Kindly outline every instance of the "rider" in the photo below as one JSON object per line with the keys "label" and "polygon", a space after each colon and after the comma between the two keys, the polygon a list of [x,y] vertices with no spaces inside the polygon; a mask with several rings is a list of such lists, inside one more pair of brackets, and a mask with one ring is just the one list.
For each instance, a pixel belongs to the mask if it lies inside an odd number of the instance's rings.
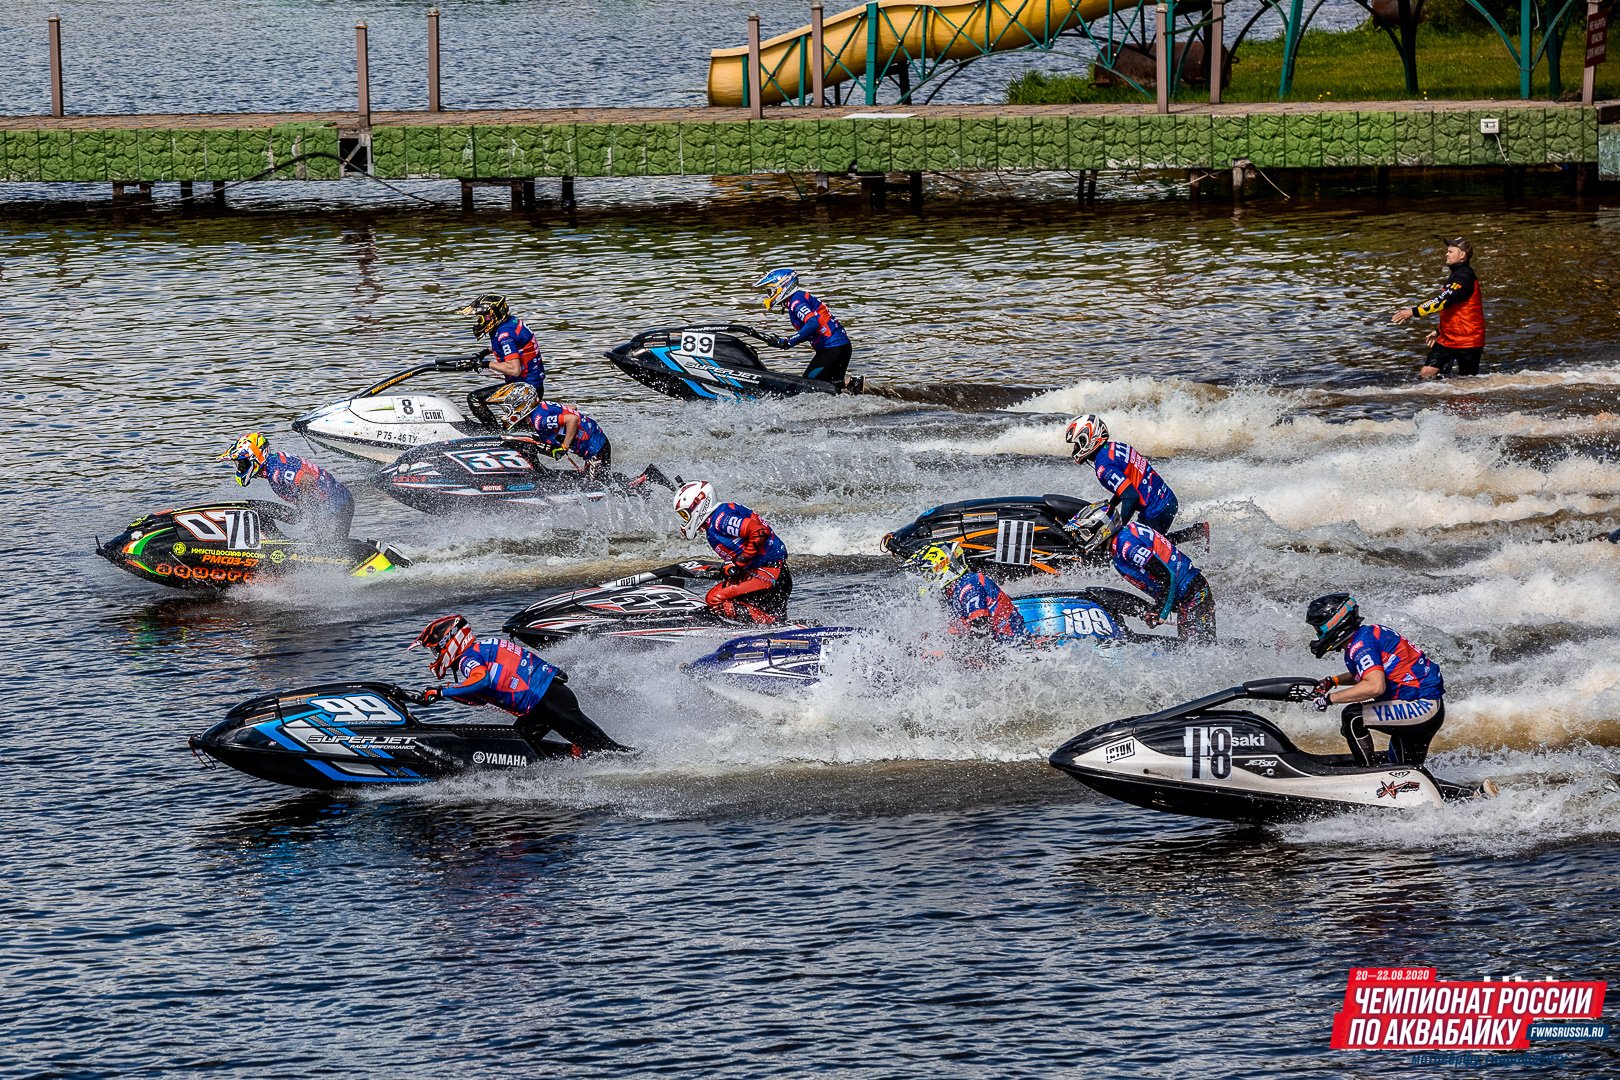
{"label": "rider", "polygon": [[[1085,414],[1077,417],[1068,424],[1064,439],[1071,445],[1074,461],[1093,466],[1100,482],[1112,495],[1110,507],[1122,523],[1130,521],[1133,515],[1150,529],[1168,534],[1178,509],[1177,497],[1144,456],[1127,444],[1109,439],[1109,432],[1102,418],[1094,414]],[[1079,514],[1069,524],[1078,526]]]}
{"label": "rider", "polygon": [[907,562],[908,568],[930,574],[943,592],[952,616],[948,631],[955,635],[973,635],[1000,643],[1011,643],[1025,639],[1028,635],[1024,619],[1012,601],[994,581],[981,572],[970,573],[959,543],[931,545],[917,552]]}
{"label": "rider", "polygon": [[738,503],[717,504],[713,486],[705,481],[684,482],[675,493],[673,506],[682,523],[682,534],[692,540],[703,530],[712,549],[726,560],[721,569],[722,580],[708,591],[704,600],[710,610],[729,620],[771,624],[784,617],[793,582],[787,566],[788,549],[759,514]]}
{"label": "rider", "polygon": [[1430,742],[1444,721],[1443,681],[1439,666],[1408,640],[1385,625],[1363,624],[1353,597],[1343,592],[1316,597],[1307,607],[1306,620],[1316,635],[1309,648],[1316,658],[1343,648],[1347,674],[1328,677],[1315,684],[1312,702],[1320,712],[1335,704],[1346,704],[1341,716],[1341,730],[1357,763],[1366,766],[1375,764],[1375,748],[1368,728],[1386,732],[1390,737],[1388,757],[1391,764],[1417,766],[1425,760]]}
{"label": "rider", "polygon": [[[454,313],[474,317],[474,337],[489,337],[489,349],[480,356],[491,356],[486,365],[489,370],[501,376],[506,383],[522,382],[534,387],[537,400],[544,398],[545,366],[533,333],[517,318],[511,314],[506,299],[499,294],[487,293],[477,297]],[[468,403],[471,411],[487,421],[486,401],[501,388],[485,387],[468,393]]]}
{"label": "rider", "polygon": [[234,462],[236,483],[245,487],[256,477],[264,478],[277,496],[297,509],[300,521],[306,521],[314,531],[331,538],[347,538],[355,511],[354,499],[348,488],[331,473],[314,463],[280,451],[270,451],[264,434],[252,431],[240,437],[231,448],[215,460]]}
{"label": "rider", "polygon": [[766,292],[765,304],[768,310],[785,307],[796,332],[792,337],[774,337],[770,343],[777,348],[789,348],[811,340],[816,353],[804,372],[804,377],[834,384],[853,393],[859,393],[865,384],[861,377],[845,378],[852,353],[852,344],[842,325],[825,304],[799,286],[797,271],[790,268],[778,268],[763,275],[753,286]]}
{"label": "rider", "polygon": [[409,648],[428,648],[434,677],[443,680],[457,677],[459,684],[427,687],[421,693],[425,704],[447,697],[471,705],[491,705],[517,717],[516,729],[523,738],[536,748],[548,730],[554,730],[572,744],[576,755],[587,752],[628,750],[608,736],[580,710],[576,696],[566,685],[566,674],[532,651],[501,637],[475,638],[469,623],[460,615],[446,615],[429,622]]}
{"label": "rider", "polygon": [[633,489],[649,481],[673,488],[660,469],[650,464],[638,477],[631,479],[611,471],[611,444],[598,423],[571,406],[537,400],[533,386],[516,381],[499,388],[489,397],[489,406],[503,432],[523,427],[535,434],[510,435],[508,440],[542,450],[554,460],[559,460],[571,452],[582,461],[587,475],[598,481],[611,481]]}
{"label": "rider", "polygon": [[1074,533],[1078,546],[1089,554],[1109,549],[1115,570],[1159,604],[1157,612],[1148,611],[1141,617],[1152,628],[1175,615],[1179,640],[1212,643],[1217,639],[1213,596],[1204,576],[1191,560],[1161,533],[1139,522],[1123,524],[1111,513],[1107,503],[1097,502],[1081,513],[1067,527]]}

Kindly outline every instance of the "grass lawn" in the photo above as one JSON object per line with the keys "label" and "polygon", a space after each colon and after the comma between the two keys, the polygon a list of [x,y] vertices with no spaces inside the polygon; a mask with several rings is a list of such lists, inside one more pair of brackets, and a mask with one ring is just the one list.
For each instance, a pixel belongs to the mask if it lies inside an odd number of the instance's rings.
{"label": "grass lawn", "polygon": [[[1369,26],[1345,31],[1308,32],[1298,54],[1291,101],[1341,100],[1364,101],[1408,98],[1399,56],[1386,34]],[[1496,34],[1444,34],[1424,25],[1418,32],[1417,67],[1420,99],[1518,99],[1518,69]],[[1128,87],[1094,88],[1089,74],[1049,76],[1031,70],[1009,84],[1007,100],[1013,104],[1142,101],[1142,96]],[[1282,39],[1242,44],[1223,101],[1275,101],[1283,53]],[[1566,36],[1561,68],[1564,95],[1579,98],[1585,37],[1584,24]],[[1620,97],[1620,42],[1611,41],[1611,58],[1597,69],[1597,98]],[[1547,99],[1546,62],[1533,72],[1532,97]],[[1174,100],[1208,100],[1207,88],[1183,89]]]}

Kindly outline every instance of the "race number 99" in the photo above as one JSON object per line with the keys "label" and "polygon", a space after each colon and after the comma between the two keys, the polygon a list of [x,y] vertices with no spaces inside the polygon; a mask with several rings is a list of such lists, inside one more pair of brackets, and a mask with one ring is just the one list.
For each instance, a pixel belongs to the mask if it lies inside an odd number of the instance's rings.
{"label": "race number 99", "polygon": [[678,350],[683,353],[697,357],[712,358],[714,354],[715,344],[715,338],[712,333],[692,331],[683,331],[681,335]]}

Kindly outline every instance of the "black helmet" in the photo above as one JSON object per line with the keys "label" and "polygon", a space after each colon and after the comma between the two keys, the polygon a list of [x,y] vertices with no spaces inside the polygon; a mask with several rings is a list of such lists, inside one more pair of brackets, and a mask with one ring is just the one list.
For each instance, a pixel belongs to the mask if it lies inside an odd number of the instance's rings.
{"label": "black helmet", "polygon": [[1362,622],[1355,599],[1348,593],[1335,593],[1320,596],[1312,601],[1307,608],[1306,621],[1316,633],[1316,637],[1309,648],[1315,657],[1321,658],[1328,652],[1342,647]]}
{"label": "black helmet", "polygon": [[506,299],[502,296],[491,292],[479,296],[462,308],[457,310],[456,314],[473,316],[475,320],[474,337],[487,336],[511,316]]}

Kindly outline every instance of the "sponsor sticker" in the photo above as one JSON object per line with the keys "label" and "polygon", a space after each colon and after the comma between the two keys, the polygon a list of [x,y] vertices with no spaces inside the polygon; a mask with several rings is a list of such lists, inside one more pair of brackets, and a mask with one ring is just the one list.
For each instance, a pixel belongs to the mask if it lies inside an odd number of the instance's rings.
{"label": "sponsor sticker", "polygon": [[1134,738],[1130,738],[1123,741],[1111,744],[1104,748],[1105,763],[1113,763],[1134,756],[1136,749],[1136,743]]}

